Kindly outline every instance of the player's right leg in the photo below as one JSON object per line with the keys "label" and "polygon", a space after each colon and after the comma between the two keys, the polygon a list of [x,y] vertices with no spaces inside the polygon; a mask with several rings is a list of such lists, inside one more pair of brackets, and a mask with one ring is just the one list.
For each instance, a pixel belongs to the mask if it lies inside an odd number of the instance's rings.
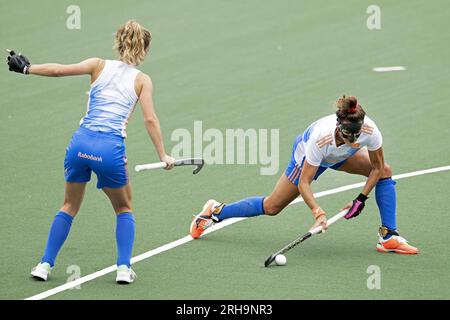
{"label": "player's right leg", "polygon": [[128,284],[133,282],[136,277],[136,275],[131,268],[131,258],[135,235],[135,220],[132,209],[132,191],[128,176],[127,161],[124,139],[121,137],[98,133],[96,134],[99,141],[97,145],[97,151],[102,160],[93,164],[92,168],[98,177],[97,188],[103,190],[110,200],[116,214],[116,227],[117,261],[117,271],[116,282],[120,284]]}
{"label": "player's right leg", "polygon": [[116,282],[120,284],[129,284],[135,281],[136,275],[131,268],[131,258],[135,235],[135,220],[132,213],[131,200],[131,186],[128,182],[124,187],[118,188],[103,187],[102,189],[110,200],[116,214],[116,236],[117,250],[118,254],[116,263],[117,267]]}
{"label": "player's right leg", "polygon": [[212,199],[207,201],[200,213],[196,215],[190,226],[190,233],[193,238],[199,238],[205,230],[214,224],[226,219],[236,217],[251,217],[263,215],[268,215],[273,216],[280,212],[300,194],[297,187],[301,171],[300,167],[296,162],[294,158],[294,153],[298,144],[301,140],[301,136],[298,136],[294,142],[290,161],[284,173],[279,179],[271,195],[267,197],[259,196],[246,198],[237,202],[228,204],[220,203]]}
{"label": "player's right leg", "polygon": [[116,282],[120,284],[128,284],[134,282],[136,275],[131,268],[131,259],[135,233],[135,220],[132,213],[131,202],[131,186],[128,182],[124,187],[118,188],[103,187],[102,189],[110,200],[117,217],[116,230],[116,238],[118,254],[117,263],[117,269]]}
{"label": "player's right leg", "polygon": [[232,217],[249,217],[258,216],[263,214],[273,216],[280,212],[299,195],[298,187],[293,182],[289,180],[285,173],[279,179],[272,193],[267,197],[251,197],[229,204],[220,203],[212,199],[207,201],[200,213],[195,216],[190,228],[190,233],[193,238],[199,238],[207,228],[211,227],[213,224]]}

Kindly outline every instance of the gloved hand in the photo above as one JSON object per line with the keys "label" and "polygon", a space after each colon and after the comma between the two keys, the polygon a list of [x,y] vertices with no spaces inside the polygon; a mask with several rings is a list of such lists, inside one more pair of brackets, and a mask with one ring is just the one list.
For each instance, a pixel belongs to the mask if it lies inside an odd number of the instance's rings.
{"label": "gloved hand", "polygon": [[369,198],[368,197],[361,193],[360,193],[357,198],[348,204],[347,205],[343,210],[348,209],[349,209],[348,213],[343,217],[347,219],[353,218],[359,215],[362,211],[365,205],[365,201]]}
{"label": "gloved hand", "polygon": [[9,54],[7,58],[7,62],[10,71],[18,72],[19,73],[28,74],[28,69],[30,65],[30,63],[28,59],[23,55],[21,53],[17,54],[12,50],[8,50]]}

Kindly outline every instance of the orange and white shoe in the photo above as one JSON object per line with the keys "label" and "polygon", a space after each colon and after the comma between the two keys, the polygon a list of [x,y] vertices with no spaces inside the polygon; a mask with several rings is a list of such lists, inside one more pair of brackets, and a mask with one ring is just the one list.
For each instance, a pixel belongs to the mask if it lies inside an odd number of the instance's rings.
{"label": "orange and white shoe", "polygon": [[419,249],[415,247],[408,244],[407,240],[402,237],[398,235],[392,235],[389,239],[385,240],[380,236],[379,237],[379,241],[377,245],[376,250],[379,252],[391,252],[403,254],[415,254],[419,253]]}
{"label": "orange and white shoe", "polygon": [[203,233],[207,229],[212,226],[215,222],[219,222],[213,220],[213,214],[219,214],[223,207],[225,203],[220,203],[210,198],[205,204],[202,209],[202,210],[199,214],[195,215],[190,227],[190,235],[195,239],[199,238]]}

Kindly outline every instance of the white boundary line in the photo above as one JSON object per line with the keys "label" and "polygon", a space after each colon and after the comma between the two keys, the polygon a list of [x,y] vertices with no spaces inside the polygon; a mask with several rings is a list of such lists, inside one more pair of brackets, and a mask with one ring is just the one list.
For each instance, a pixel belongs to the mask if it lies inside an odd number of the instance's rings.
{"label": "white boundary line", "polygon": [[402,71],[406,70],[406,67],[402,66],[393,66],[391,67],[374,67],[372,70],[376,72],[389,72]]}
{"label": "white boundary line", "polygon": [[[26,300],[40,300],[80,285],[112,272],[116,271],[116,264],[91,274],[82,277],[78,279],[25,299]],[[132,264],[169,250],[193,240],[195,240],[189,235],[167,244],[134,257],[130,260]],[[440,167],[412,172],[393,176],[395,180],[422,175],[432,173],[450,170],[450,166],[444,166]],[[361,182],[316,193],[313,195],[317,198],[357,188],[364,186],[365,182]],[[223,228],[239,221],[247,219],[248,218],[231,218],[213,226],[204,232],[205,235]],[[289,205],[295,204],[303,201],[303,199],[299,197],[290,203]]]}

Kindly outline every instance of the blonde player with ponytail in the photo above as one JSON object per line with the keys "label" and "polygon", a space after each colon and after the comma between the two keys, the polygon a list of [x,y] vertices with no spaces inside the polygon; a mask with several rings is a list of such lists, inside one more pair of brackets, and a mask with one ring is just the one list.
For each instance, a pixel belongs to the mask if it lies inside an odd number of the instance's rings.
{"label": "blonde player with ponytail", "polygon": [[397,231],[396,214],[396,198],[395,183],[392,179],[392,172],[390,167],[384,160],[381,133],[374,122],[365,113],[361,105],[354,96],[343,96],[336,101],[337,113],[322,118],[311,124],[294,142],[290,161],[286,170],[280,178],[271,195],[267,196],[249,197],[237,202],[228,204],[220,203],[212,199],[205,204],[202,210],[194,219],[191,224],[190,230],[192,237],[199,238],[207,228],[226,219],[234,217],[250,217],[262,215],[274,216],[281,212],[285,207],[300,195],[310,209],[315,222],[311,229],[320,226],[325,230],[327,229],[326,213],[319,205],[313,194],[311,183],[315,180],[328,168],[360,175],[367,177],[365,185],[358,196],[343,209],[350,209],[344,218],[350,219],[358,216],[363,209],[370,192],[375,188],[375,197],[380,213],[382,225],[379,229],[379,237],[376,249],[380,252],[393,252],[403,254],[418,254],[418,249],[408,244],[404,238],[400,237]]}
{"label": "blonde player with ponytail", "polygon": [[134,20],[129,20],[116,31],[114,48],[118,51],[118,60],[107,60],[99,58],[91,58],[76,64],[64,65],[52,63],[42,64],[31,64],[25,56],[10,51],[8,58],[9,70],[20,73],[54,77],[78,75],[89,75],[91,84],[86,114],[80,121],[80,126],[73,136],[66,150],[64,165],[66,185],[63,205],[53,220],[44,254],[39,264],[32,270],[31,276],[46,281],[53,267],[58,253],[68,235],[73,219],[79,211],[83,198],[87,182],[90,181],[92,170],[96,173],[98,179],[97,188],[102,189],[109,198],[117,216],[116,235],[118,253],[116,282],[127,284],[134,281],[135,275],[130,266],[135,230],[135,221],[132,213],[131,194],[131,187],[128,174],[124,140],[126,136],[126,127],[138,101],[140,102],[146,128],[161,161],[167,163],[166,169],[172,169],[175,160],[166,154],[159,121],[153,106],[152,95],[153,89],[150,77],[135,68],[145,59],[150,47],[151,33]]}

